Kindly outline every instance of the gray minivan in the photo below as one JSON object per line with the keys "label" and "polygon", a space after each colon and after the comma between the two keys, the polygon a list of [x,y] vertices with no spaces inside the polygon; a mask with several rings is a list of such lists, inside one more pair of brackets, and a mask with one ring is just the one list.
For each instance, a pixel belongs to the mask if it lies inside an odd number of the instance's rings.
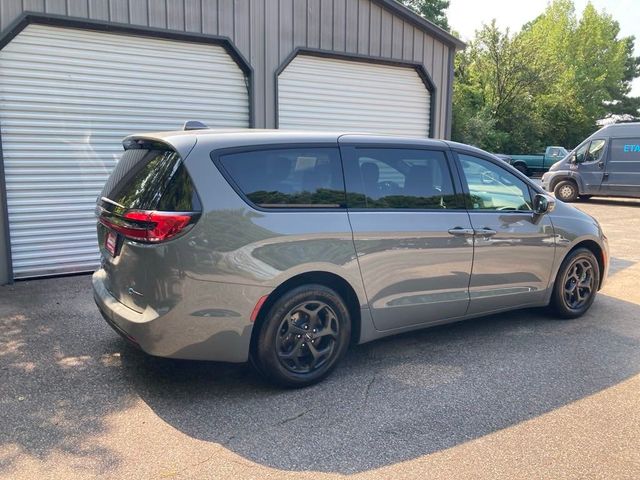
{"label": "gray minivan", "polygon": [[566,202],[574,201],[578,198],[587,199],[592,196],[627,197],[640,198],[640,123],[621,123],[607,126],[592,134],[562,160],[553,165],[542,177],[543,189],[554,192],[557,198]]}
{"label": "gray minivan", "polygon": [[94,298],[105,319],[117,332],[149,354],[172,358],[240,362],[251,361],[263,375],[284,386],[304,386],[321,380],[334,368],[349,346],[420,328],[518,308],[550,305],[558,317],[575,318],[587,312],[608,272],[608,241],[593,218],[553,198],[512,167],[480,149],[445,141],[372,135],[251,130],[219,131],[205,129],[130,136],[124,142],[125,152],[102,191],[96,207],[102,264],[93,277]]}

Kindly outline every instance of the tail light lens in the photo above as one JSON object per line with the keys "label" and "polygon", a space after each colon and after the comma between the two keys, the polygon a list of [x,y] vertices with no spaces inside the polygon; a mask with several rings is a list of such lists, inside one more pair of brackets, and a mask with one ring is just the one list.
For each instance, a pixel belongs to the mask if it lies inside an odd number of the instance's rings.
{"label": "tail light lens", "polygon": [[171,212],[136,210],[128,210],[122,216],[110,215],[104,213],[99,216],[99,221],[105,226],[121,234],[128,239],[149,243],[157,243],[165,241],[184,233],[195,223],[199,216],[199,213],[189,212]]}

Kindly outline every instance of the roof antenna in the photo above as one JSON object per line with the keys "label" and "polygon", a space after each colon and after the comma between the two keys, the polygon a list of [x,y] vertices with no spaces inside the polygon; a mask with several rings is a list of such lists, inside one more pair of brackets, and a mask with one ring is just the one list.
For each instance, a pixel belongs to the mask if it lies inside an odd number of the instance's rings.
{"label": "roof antenna", "polygon": [[195,130],[208,129],[209,127],[205,124],[202,122],[195,120],[189,120],[184,123],[183,130],[186,131],[191,130]]}

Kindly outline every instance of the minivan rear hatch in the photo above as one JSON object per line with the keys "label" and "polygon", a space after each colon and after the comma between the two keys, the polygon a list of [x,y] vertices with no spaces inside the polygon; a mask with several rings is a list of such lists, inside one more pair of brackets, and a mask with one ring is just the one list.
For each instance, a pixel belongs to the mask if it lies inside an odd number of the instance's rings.
{"label": "minivan rear hatch", "polygon": [[[158,285],[160,269],[170,268],[172,244],[192,228],[200,216],[202,209],[196,190],[180,155],[171,146],[157,140],[133,139],[125,142],[125,152],[109,178],[97,201],[96,214],[98,218],[98,240],[101,252],[102,266],[106,273],[105,286],[115,298],[132,309],[141,312],[150,305],[156,309],[171,304],[171,290]],[[165,281],[170,281],[167,274]]]}

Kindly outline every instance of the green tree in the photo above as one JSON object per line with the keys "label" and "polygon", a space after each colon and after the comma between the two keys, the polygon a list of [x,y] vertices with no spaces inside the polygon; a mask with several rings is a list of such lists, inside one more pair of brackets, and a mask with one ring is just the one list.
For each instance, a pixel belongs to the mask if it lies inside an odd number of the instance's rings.
{"label": "green tree", "polygon": [[456,60],[454,94],[453,138],[497,152],[518,153],[531,152],[551,143],[573,147],[596,128],[595,121],[609,113],[636,113],[640,99],[629,98],[630,82],[640,74],[640,61],[633,54],[634,37],[619,38],[619,24],[609,15],[598,11],[589,3],[580,18],[576,17],[572,0],[553,0],[541,15],[512,35],[497,28],[495,22],[480,29],[465,51],[458,54]]}
{"label": "green tree", "polygon": [[450,30],[446,14],[446,9],[448,9],[450,2],[449,0],[400,0],[402,4],[414,11],[420,15],[446,30]]}
{"label": "green tree", "polygon": [[549,70],[535,55],[536,45],[528,39],[505,32],[501,32],[494,21],[477,32],[475,37],[466,50],[457,56],[456,67],[456,86],[454,92],[454,138],[467,143],[475,144],[492,151],[513,151],[513,149],[536,148],[537,142],[528,133],[535,129],[536,118],[530,114],[534,96],[541,93],[544,85],[549,81]]}

